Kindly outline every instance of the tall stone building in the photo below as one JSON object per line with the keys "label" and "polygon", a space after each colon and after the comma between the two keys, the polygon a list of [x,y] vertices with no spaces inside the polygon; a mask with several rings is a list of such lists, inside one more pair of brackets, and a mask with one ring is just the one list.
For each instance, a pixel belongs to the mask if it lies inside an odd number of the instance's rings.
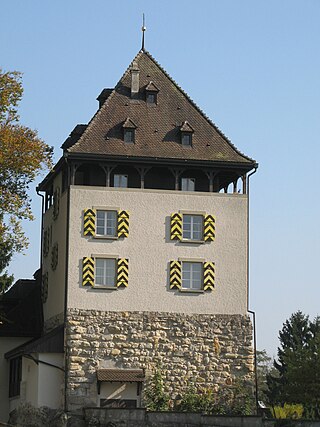
{"label": "tall stone building", "polygon": [[[28,346],[28,355],[45,362],[49,357],[55,380],[46,403],[50,406],[64,405],[69,411],[89,406],[123,405],[133,407],[142,405],[144,383],[156,366],[161,365],[167,389],[173,397],[179,396],[191,382],[215,388],[228,387],[238,377],[250,380],[253,374],[252,328],[248,313],[248,270],[247,266],[248,222],[247,174],[258,166],[255,161],[241,153],[180,88],[147,51],[141,50],[115,87],[103,90],[98,98],[99,109],[87,125],[77,125],[63,144],[63,156],[37,189],[44,194],[42,238],[42,269],[43,335]],[[6,354],[11,361],[22,360],[20,379],[23,388],[24,398],[38,405],[43,383],[31,384],[25,364],[30,363],[22,346]],[[15,397],[21,401],[22,388]],[[34,372],[43,365],[32,365]]]}

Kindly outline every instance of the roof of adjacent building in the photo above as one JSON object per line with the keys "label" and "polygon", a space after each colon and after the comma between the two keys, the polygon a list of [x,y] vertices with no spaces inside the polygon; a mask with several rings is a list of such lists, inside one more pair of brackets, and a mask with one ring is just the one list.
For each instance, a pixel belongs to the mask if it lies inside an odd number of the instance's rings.
{"label": "roof of adjacent building", "polygon": [[36,279],[19,279],[2,297],[0,303],[0,309],[5,319],[0,324],[0,336],[23,337],[35,337],[41,335],[42,323],[42,308],[40,282],[39,274],[35,274]]}
{"label": "roof of adjacent building", "polygon": [[118,382],[143,382],[145,378],[144,370],[139,369],[98,369],[97,372],[97,381]]}
{"label": "roof of adjacent building", "polygon": [[[147,51],[140,51],[113,90],[102,91],[101,96],[105,100],[87,126],[76,127],[71,135],[62,146],[67,153],[85,155],[101,155],[112,158],[121,156],[130,157],[208,161],[234,164],[238,163],[250,169],[255,165],[255,161],[240,152],[206,115],[200,109],[165,71]],[[125,143],[123,137],[124,125],[129,120],[136,125],[134,144]],[[136,97],[131,98],[131,75],[130,71],[133,65],[139,69],[139,92]],[[192,147],[186,147],[181,145],[181,130],[187,125],[193,132]],[[157,89],[157,104],[146,103],[146,90]]]}

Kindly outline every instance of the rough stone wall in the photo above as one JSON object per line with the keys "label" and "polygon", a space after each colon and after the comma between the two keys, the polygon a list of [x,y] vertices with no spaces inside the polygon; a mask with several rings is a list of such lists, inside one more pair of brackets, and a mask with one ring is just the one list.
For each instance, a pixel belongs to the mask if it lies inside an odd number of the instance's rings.
{"label": "rough stone wall", "polygon": [[147,377],[160,363],[163,372],[167,390],[173,398],[177,398],[190,383],[213,387],[217,390],[220,386],[230,385],[236,377],[251,381],[253,376],[252,328],[250,318],[242,315],[189,315],[169,313],[143,312],[108,312],[89,310],[69,309],[67,319],[67,352],[68,366],[67,370],[68,380],[68,388],[67,393],[69,410],[75,410],[87,406],[98,406],[96,370],[100,368],[145,368]]}

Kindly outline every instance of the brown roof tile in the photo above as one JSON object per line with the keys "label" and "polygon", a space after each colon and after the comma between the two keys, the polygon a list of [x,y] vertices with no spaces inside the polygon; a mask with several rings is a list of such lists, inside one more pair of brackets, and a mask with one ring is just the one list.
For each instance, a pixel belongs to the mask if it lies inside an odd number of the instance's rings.
{"label": "brown roof tile", "polygon": [[[92,119],[79,139],[70,147],[66,147],[69,153],[95,154],[107,156],[152,157],[167,159],[183,159],[229,163],[241,163],[250,169],[256,162],[239,152],[226,137],[205,115],[176,83],[169,76],[147,51],[140,51],[133,61],[139,68],[139,83],[140,89],[137,99],[131,99],[131,76],[129,67],[113,91]],[[123,141],[123,131],[122,126],[128,117],[136,124],[135,144],[128,144]],[[193,142],[192,149],[187,149],[181,145],[180,130],[185,122],[192,124],[193,134]],[[145,103],[145,90],[151,82],[159,89],[156,105]]]}
{"label": "brown roof tile", "polygon": [[143,370],[137,369],[98,369],[97,372],[97,381],[122,382],[144,382],[145,376]]}

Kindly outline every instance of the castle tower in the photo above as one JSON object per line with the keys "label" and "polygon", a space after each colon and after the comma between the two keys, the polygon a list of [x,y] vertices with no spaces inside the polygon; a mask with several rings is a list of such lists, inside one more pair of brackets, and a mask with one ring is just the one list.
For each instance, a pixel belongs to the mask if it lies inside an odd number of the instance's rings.
{"label": "castle tower", "polygon": [[87,406],[106,406],[121,403],[128,407],[140,406],[145,381],[156,366],[161,365],[167,389],[174,398],[182,393],[191,382],[216,389],[230,386],[236,378],[252,380],[253,371],[252,329],[247,306],[248,282],[247,259],[247,174],[257,166],[255,161],[241,153],[162,68],[147,51],[141,50],[113,89],[104,89],[98,97],[99,109],[87,125],[77,125],[62,146],[63,155],[52,172],[40,183],[39,190],[45,193],[45,207],[43,218],[42,262],[44,327],[46,333],[51,333],[60,325],[64,325],[65,398],[67,409],[74,410]]}

